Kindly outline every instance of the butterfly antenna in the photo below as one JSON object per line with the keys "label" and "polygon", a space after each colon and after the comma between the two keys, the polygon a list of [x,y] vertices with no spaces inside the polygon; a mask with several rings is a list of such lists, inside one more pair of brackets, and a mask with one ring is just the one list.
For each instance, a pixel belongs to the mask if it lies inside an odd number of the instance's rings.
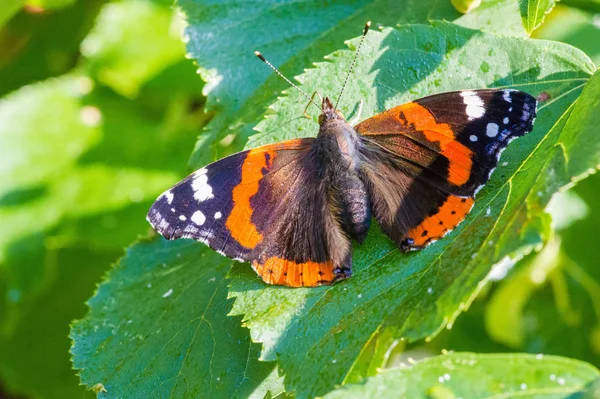
{"label": "butterfly antenna", "polygon": [[318,105],[315,101],[302,90],[288,79],[275,67],[268,61],[264,58],[264,56],[258,51],[254,51],[255,55],[272,69],[282,78],[289,84],[295,88],[313,104],[322,111],[322,107]]}
{"label": "butterfly antenna", "polygon": [[335,104],[334,110],[336,110],[343,93],[347,83],[349,79],[349,77],[355,65],[358,56],[366,35],[370,29],[371,21],[368,21],[365,26],[364,31],[359,44],[353,60],[348,72],[337,100]]}

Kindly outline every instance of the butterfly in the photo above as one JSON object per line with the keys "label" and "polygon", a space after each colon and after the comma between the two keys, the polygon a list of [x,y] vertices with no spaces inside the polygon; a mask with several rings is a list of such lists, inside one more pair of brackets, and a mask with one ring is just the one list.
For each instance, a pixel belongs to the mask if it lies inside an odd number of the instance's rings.
{"label": "butterfly", "polygon": [[511,89],[484,89],[440,93],[391,108],[352,127],[328,97],[322,100],[318,134],[313,138],[296,139],[266,145],[234,154],[198,170],[162,194],[150,208],[147,219],[156,230],[167,239],[188,238],[203,242],[221,254],[239,261],[250,262],[257,274],[267,283],[293,287],[327,285],[350,277],[352,273],[351,240],[362,243],[374,218],[388,237],[403,251],[421,249],[443,237],[463,221],[473,206],[476,194],[489,179],[501,153],[510,141],[531,131],[536,116],[537,100],[529,94]]}

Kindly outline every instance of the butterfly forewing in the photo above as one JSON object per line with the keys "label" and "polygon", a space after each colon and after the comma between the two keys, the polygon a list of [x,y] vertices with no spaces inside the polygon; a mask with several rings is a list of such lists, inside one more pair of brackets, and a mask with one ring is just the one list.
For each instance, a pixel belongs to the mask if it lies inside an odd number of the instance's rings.
{"label": "butterfly forewing", "polygon": [[205,243],[222,254],[238,260],[249,261],[260,276],[268,283],[292,286],[312,286],[330,283],[350,275],[350,242],[342,232],[338,222],[328,206],[328,182],[319,175],[319,163],[314,154],[314,139],[299,139],[265,146],[233,155],[200,169],[160,196],[149,211],[148,219],[154,228],[168,239],[191,238]]}
{"label": "butterfly forewing", "polygon": [[463,220],[473,206],[475,193],[486,183],[497,164],[500,154],[512,139],[523,135],[531,130],[536,114],[536,100],[528,94],[514,90],[495,90],[491,89],[443,93],[423,98],[388,110],[357,125],[355,129],[364,136],[363,154],[365,161],[363,168],[364,177],[369,186],[373,212],[386,234],[405,250],[421,248],[445,235]]}

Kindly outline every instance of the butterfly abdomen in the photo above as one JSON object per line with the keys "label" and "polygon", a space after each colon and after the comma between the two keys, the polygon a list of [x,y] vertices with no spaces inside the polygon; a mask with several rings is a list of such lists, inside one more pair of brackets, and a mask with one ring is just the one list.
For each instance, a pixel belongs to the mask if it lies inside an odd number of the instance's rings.
{"label": "butterfly abdomen", "polygon": [[360,162],[359,154],[362,143],[353,128],[344,119],[331,120],[321,125],[321,132],[315,143],[316,150],[322,166],[323,174],[329,185],[330,206],[337,217],[343,230],[346,234],[359,242],[363,242],[369,229],[371,217],[371,210],[369,198],[366,186],[359,176]]}
{"label": "butterfly abdomen", "polygon": [[370,226],[371,214],[371,209],[367,190],[365,185],[355,172],[349,170],[341,171],[333,176],[332,182],[335,189],[336,198],[339,203],[339,216],[343,230],[351,237],[360,243],[364,241]]}

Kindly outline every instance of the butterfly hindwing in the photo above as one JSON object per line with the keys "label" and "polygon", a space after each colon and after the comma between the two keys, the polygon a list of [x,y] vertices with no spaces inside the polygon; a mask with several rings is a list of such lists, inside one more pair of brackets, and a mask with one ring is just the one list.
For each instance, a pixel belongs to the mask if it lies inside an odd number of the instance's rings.
{"label": "butterfly hindwing", "polygon": [[535,118],[537,102],[531,95],[515,90],[496,90],[490,89],[443,93],[423,98],[388,110],[358,124],[355,128],[364,138],[363,155],[366,161],[363,168],[364,178],[368,183],[374,214],[387,234],[405,250],[421,248],[445,235],[466,217],[473,205],[475,194],[486,183],[497,164],[499,156],[511,140],[525,134],[531,130]]}
{"label": "butterfly hindwing", "polygon": [[260,147],[233,155],[200,169],[160,196],[148,213],[148,219],[154,228],[168,239],[190,238],[203,242],[226,256],[243,261],[251,261],[254,269],[268,283],[295,286],[312,286],[329,283],[350,276],[350,245],[328,205],[327,182],[319,174],[319,164],[314,155],[314,139],[299,139]]}

